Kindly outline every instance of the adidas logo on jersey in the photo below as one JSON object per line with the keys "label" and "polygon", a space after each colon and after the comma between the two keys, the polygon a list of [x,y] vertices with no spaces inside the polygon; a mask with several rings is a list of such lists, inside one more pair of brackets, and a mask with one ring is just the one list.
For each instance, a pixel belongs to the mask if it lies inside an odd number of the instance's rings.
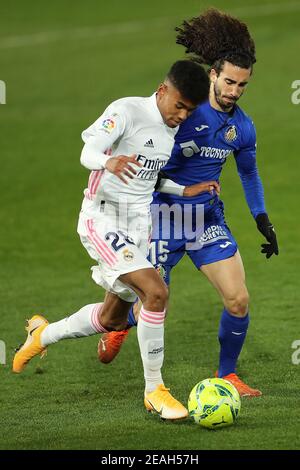
{"label": "adidas logo on jersey", "polygon": [[151,139],[149,139],[144,145],[144,147],[147,147],[154,148],[153,140]]}

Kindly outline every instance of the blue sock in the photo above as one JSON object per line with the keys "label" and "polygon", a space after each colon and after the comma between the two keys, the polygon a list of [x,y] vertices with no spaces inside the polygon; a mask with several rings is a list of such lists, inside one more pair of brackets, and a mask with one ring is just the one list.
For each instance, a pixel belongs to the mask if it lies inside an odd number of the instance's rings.
{"label": "blue sock", "polygon": [[128,328],[129,330],[132,326],[136,326],[137,325],[137,321],[135,319],[133,311],[133,305],[130,309],[128,316],[127,330]]}
{"label": "blue sock", "polygon": [[238,358],[245,340],[249,323],[249,314],[242,318],[231,315],[226,309],[224,309],[220,320],[219,333],[220,353],[218,373],[218,377],[223,377],[231,373],[235,373],[236,365]]}

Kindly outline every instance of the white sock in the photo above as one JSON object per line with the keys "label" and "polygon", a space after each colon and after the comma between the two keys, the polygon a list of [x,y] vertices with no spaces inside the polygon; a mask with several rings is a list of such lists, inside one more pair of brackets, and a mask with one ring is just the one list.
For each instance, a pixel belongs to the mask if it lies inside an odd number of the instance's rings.
{"label": "white sock", "polygon": [[139,345],[144,369],[145,385],[145,393],[150,393],[156,388],[158,384],[163,384],[161,369],[163,364],[164,352],[164,326],[165,310],[162,312],[153,312],[145,310],[142,305],[138,321],[137,332]]}
{"label": "white sock", "polygon": [[108,332],[100,325],[98,318],[99,311],[101,310],[103,303],[99,303],[95,304],[90,304],[85,306],[75,313],[70,316],[49,325],[44,329],[41,335],[41,344],[44,346],[55,343],[63,339],[70,339],[80,337],[90,336],[99,333]]}

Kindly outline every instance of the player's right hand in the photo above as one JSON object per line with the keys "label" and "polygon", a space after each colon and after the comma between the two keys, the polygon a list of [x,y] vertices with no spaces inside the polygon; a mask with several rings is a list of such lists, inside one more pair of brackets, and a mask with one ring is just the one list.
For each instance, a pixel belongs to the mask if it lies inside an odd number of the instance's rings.
{"label": "player's right hand", "polygon": [[126,184],[128,184],[126,177],[133,179],[137,172],[132,165],[133,164],[138,167],[142,167],[141,163],[137,161],[137,156],[135,155],[128,156],[122,155],[118,155],[120,156],[115,156],[108,159],[105,166],[107,170],[115,175],[122,181]]}
{"label": "player's right hand", "polygon": [[217,195],[219,196],[220,192],[220,186],[218,182],[216,181],[207,181],[188,186],[187,185],[184,189],[183,196],[187,197],[191,197],[196,196],[204,192],[208,192],[212,195],[216,194]]}

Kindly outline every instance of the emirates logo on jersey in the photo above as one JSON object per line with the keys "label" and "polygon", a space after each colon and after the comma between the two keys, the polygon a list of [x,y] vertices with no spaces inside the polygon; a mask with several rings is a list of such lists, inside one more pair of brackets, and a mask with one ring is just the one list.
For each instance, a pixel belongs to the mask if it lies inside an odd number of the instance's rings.
{"label": "emirates logo on jersey", "polygon": [[160,157],[156,158],[149,159],[146,157],[142,155],[138,154],[136,160],[144,166],[140,169],[136,175],[136,178],[151,180],[157,179],[157,176],[159,172],[167,162],[166,158],[162,160]]}
{"label": "emirates logo on jersey", "polygon": [[235,125],[231,125],[226,131],[224,135],[225,139],[227,142],[231,142],[235,141],[237,137],[237,132],[236,127]]}

